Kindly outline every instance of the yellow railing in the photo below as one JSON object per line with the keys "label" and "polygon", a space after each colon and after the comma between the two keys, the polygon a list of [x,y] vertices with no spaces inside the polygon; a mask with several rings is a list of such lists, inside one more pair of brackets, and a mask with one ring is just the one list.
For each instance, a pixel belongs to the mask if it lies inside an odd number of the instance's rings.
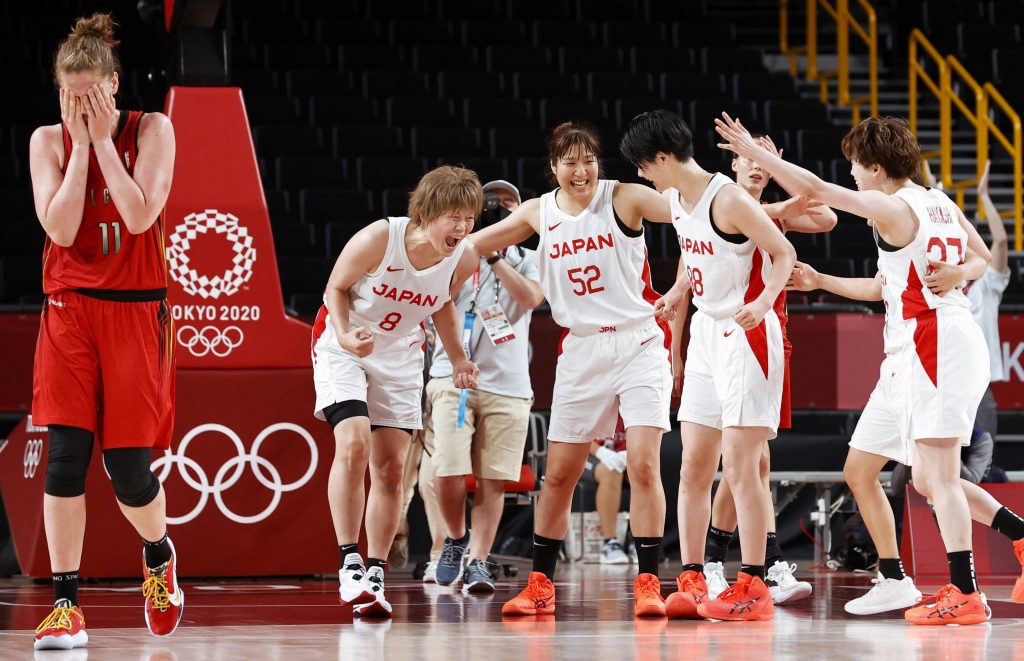
{"label": "yellow railing", "polygon": [[[857,124],[861,119],[861,107],[868,103],[872,117],[878,114],[877,29],[877,17],[872,5],[866,0],[856,0],[866,15],[866,27],[853,16],[849,8],[850,0],[835,0],[834,4],[828,0],[805,0],[806,10],[806,45],[790,47],[789,42],[789,0],[780,0],[780,52],[790,57],[790,74],[797,76],[799,56],[804,55],[806,59],[806,80],[819,82],[821,102],[829,103],[829,87],[832,79],[837,79],[836,103],[842,107],[852,106],[853,123]],[[869,61],[869,90],[866,96],[850,97],[849,72],[849,39],[851,30],[867,45]],[[817,10],[819,5],[835,22],[837,30],[837,69],[830,71],[818,71],[818,37]]]}
{"label": "yellow railing", "polygon": [[[1014,177],[1014,206],[1002,216],[1014,218],[1014,250],[1024,250],[1024,229],[1022,225],[1022,165],[1024,161],[1020,117],[991,83],[979,84],[953,55],[942,57],[921,31],[916,29],[911,32],[909,43],[909,121],[912,132],[918,134],[918,82],[922,83],[940,103],[940,146],[938,151],[922,152],[922,159],[940,157],[940,179],[944,187],[955,191],[957,204],[963,208],[966,188],[977,186],[986,161],[990,158],[990,133],[1013,159]],[[974,178],[954,180],[952,174],[952,113],[954,107],[975,129],[976,165]],[[1008,138],[992,119],[990,111],[994,109],[992,101],[1007,116],[1013,127],[1013,138]],[[973,97],[973,109],[961,96],[953,84],[953,75]],[[938,71],[938,82],[920,62],[928,58]]]}

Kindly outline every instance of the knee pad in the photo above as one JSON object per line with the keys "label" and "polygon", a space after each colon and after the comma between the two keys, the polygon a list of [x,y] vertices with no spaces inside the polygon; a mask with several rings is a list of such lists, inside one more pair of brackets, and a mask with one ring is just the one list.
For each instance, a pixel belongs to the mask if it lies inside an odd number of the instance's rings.
{"label": "knee pad", "polygon": [[49,441],[44,492],[49,495],[59,497],[76,497],[84,494],[86,477],[93,449],[94,436],[92,432],[82,428],[60,425],[49,425]]}
{"label": "knee pad", "polygon": [[153,501],[159,493],[160,483],[150,468],[151,448],[116,448],[118,449],[105,450],[103,454],[104,466],[113,486],[118,501],[129,507],[144,507]]}

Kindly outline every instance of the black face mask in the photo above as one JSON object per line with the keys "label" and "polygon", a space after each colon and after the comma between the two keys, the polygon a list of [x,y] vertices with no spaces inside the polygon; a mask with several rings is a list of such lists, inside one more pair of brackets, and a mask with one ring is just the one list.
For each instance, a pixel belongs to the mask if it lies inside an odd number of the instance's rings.
{"label": "black face mask", "polygon": [[478,222],[478,228],[483,228],[494,224],[510,215],[512,213],[503,207],[500,206],[494,209],[489,209],[482,212]]}

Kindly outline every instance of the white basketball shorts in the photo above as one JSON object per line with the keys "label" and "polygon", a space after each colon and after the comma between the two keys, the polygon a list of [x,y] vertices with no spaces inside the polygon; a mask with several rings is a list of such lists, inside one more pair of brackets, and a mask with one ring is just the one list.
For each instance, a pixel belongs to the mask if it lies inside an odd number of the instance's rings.
{"label": "white basketball shorts", "polygon": [[622,417],[625,427],[645,426],[670,430],[669,410],[672,386],[670,353],[668,347],[669,331],[651,318],[625,326],[609,327],[594,335],[579,335],[569,332],[563,336],[557,363],[548,438],[554,441],[586,443],[614,434],[618,415]]}
{"label": "white basketball shorts", "polygon": [[895,460],[908,466],[912,465],[915,440],[933,438],[959,438],[962,445],[969,445],[977,409],[990,380],[988,350],[983,334],[968,310],[959,308],[940,308],[934,317],[918,319],[913,343],[886,357],[881,366],[879,379],[859,420],[849,445],[856,449]]}
{"label": "white basketball shorts", "polygon": [[781,326],[775,311],[769,311],[759,326],[745,333],[732,318],[716,319],[697,310],[691,321],[689,343],[686,355],[682,393],[678,419],[718,429],[729,427],[764,427],[770,430],[769,438],[775,438],[779,424],[784,372],[784,355]]}
{"label": "white basketball shorts", "polygon": [[421,329],[403,338],[395,339],[382,347],[378,336],[375,351],[362,359],[342,349],[338,343],[332,325],[328,322],[321,335],[314,338],[312,349],[313,371],[316,399],[314,412],[317,418],[324,419],[323,409],[331,404],[351,400],[366,401],[371,425],[411,429],[422,429],[422,399],[424,356],[423,347],[424,337]]}

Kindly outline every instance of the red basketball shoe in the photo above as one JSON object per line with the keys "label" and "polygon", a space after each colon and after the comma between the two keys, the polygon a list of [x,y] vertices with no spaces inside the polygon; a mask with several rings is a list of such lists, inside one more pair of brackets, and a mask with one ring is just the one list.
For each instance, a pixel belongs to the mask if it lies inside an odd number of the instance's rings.
{"label": "red basketball shoe", "polygon": [[160,636],[169,635],[175,631],[182,616],[185,598],[176,578],[176,553],[170,539],[167,539],[171,549],[171,560],[157,568],[151,569],[144,565],[144,573],[143,594],[145,598],[145,617],[148,628],[153,635]]}

